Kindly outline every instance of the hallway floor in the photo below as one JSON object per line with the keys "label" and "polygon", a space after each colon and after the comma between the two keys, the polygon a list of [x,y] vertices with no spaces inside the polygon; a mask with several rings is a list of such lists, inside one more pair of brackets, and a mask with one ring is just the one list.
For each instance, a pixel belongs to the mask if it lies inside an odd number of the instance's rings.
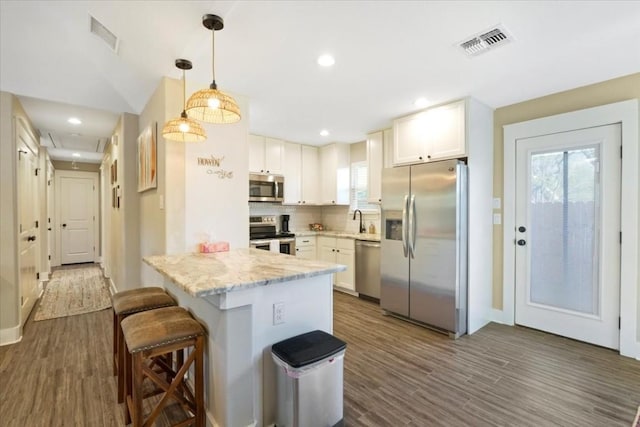
{"label": "hallway floor", "polygon": [[[335,293],[335,334],[348,343],[345,361],[345,420],[347,426],[548,426],[630,426],[640,402],[640,362],[621,357],[612,351],[527,329],[491,324],[475,334],[454,341],[442,335],[381,314],[378,306],[340,293]],[[37,322],[28,320],[21,343],[0,348],[0,426],[123,426],[122,408],[115,402],[116,391],[115,378],[111,376],[111,310]],[[158,425],[167,425],[168,419],[164,418]]]}

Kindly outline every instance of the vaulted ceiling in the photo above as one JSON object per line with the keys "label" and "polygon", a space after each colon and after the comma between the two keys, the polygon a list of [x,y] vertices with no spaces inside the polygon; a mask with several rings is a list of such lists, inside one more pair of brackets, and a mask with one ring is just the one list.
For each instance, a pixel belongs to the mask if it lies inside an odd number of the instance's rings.
{"label": "vaulted ceiling", "polygon": [[[419,109],[412,103],[420,96],[435,104],[470,95],[495,108],[540,96],[640,71],[640,2],[632,1],[239,1],[4,1],[0,2],[0,89],[19,95],[47,144],[57,139],[63,148],[99,152],[103,139],[108,138],[120,112],[140,113],[163,76],[181,77],[173,65],[176,58],[188,58],[195,64],[188,80],[206,85],[211,81],[211,34],[201,24],[201,15],[212,12],[225,18],[225,29],[216,33],[216,80],[222,90],[248,97],[251,106],[248,116],[251,132],[303,143],[353,142],[363,140],[367,132],[389,126],[391,119]],[[467,57],[458,44],[501,23],[514,41],[476,56]],[[117,54],[89,30],[91,15],[120,39]],[[332,53],[337,63],[331,68],[320,67],[315,60],[322,53]],[[64,120],[72,113],[86,117],[75,133]],[[322,128],[330,131],[328,138],[318,135]],[[79,139],[74,133],[88,137],[84,146]]]}

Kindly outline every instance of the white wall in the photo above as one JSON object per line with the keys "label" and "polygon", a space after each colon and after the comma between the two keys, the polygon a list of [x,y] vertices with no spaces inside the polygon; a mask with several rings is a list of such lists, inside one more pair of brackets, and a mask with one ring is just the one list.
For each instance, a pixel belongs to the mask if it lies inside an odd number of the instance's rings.
{"label": "white wall", "polygon": [[[207,124],[203,125],[207,134],[207,141],[185,145],[185,161],[184,165],[185,177],[184,201],[185,211],[185,252],[196,251],[197,245],[205,239],[213,241],[228,241],[231,249],[248,247],[248,228],[249,206],[247,199],[248,195],[248,156],[249,109],[247,100],[234,95],[239,104],[242,114],[242,119],[234,124],[217,125]],[[198,158],[212,158],[220,159],[220,167],[215,167],[198,165]]]}

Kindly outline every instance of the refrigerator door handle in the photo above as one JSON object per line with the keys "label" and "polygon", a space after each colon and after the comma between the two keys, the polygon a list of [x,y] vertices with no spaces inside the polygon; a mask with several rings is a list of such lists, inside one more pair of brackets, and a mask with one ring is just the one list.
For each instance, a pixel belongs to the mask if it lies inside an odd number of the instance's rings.
{"label": "refrigerator door handle", "polygon": [[404,199],[402,215],[402,240],[404,256],[407,257],[408,255],[408,248],[407,237],[408,233],[407,218],[407,212],[409,197],[408,195],[405,195]]}
{"label": "refrigerator door handle", "polygon": [[415,195],[412,195],[410,200],[409,209],[409,228],[408,232],[409,236],[409,251],[411,258],[415,258],[415,246],[416,232],[415,199]]}

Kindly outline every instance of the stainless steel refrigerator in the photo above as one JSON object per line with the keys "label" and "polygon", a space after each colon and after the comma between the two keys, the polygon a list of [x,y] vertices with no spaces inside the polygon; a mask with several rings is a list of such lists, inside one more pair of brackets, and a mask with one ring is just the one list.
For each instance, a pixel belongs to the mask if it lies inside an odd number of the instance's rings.
{"label": "stainless steel refrigerator", "polygon": [[380,307],[391,313],[447,332],[455,338],[467,332],[467,167],[457,159],[410,166],[384,169],[382,175],[381,286]]}

